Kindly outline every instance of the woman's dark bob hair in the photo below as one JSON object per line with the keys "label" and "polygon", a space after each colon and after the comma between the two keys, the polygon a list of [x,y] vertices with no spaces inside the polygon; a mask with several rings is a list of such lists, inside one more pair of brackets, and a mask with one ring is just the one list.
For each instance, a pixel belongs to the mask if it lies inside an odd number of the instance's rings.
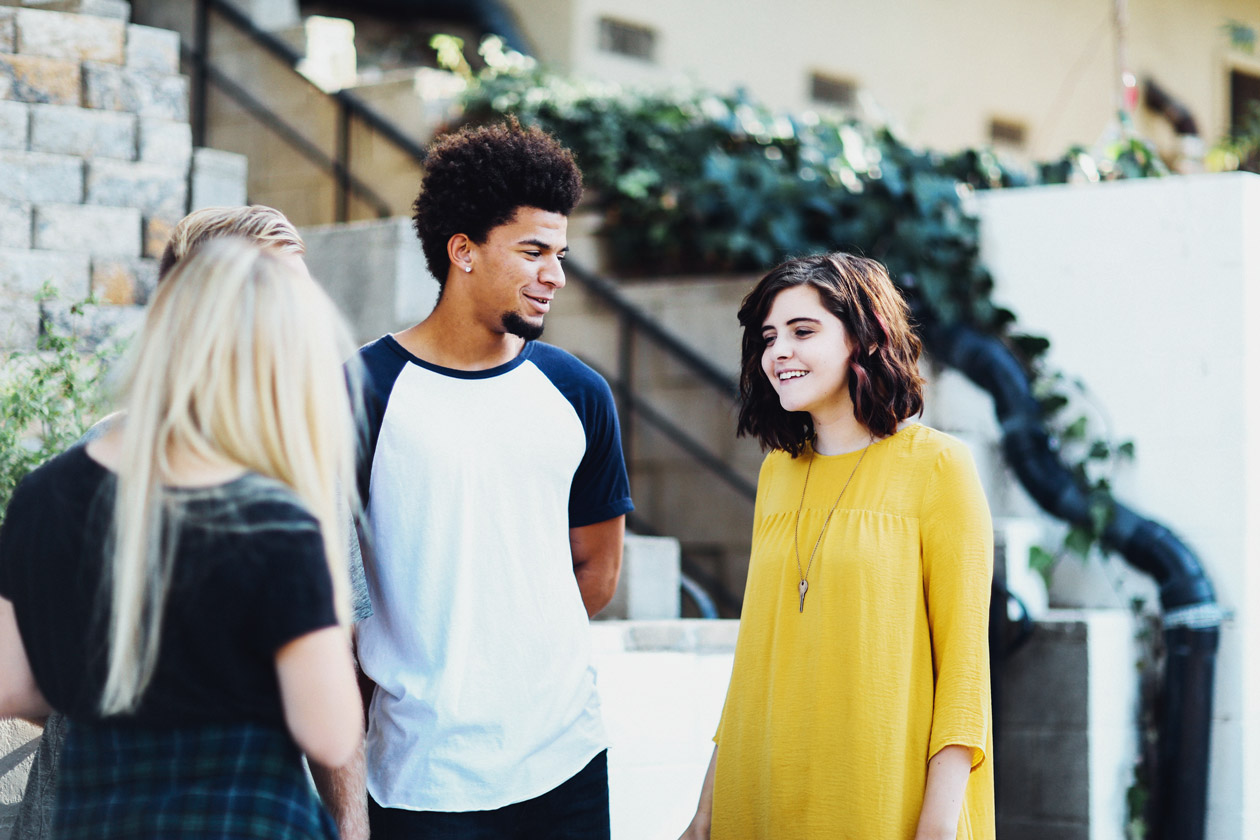
{"label": "woman's dark bob hair", "polygon": [[798,258],[783,263],[769,272],[745,298],[737,317],[743,329],[738,434],[756,437],[764,449],[782,449],[797,457],[815,434],[809,413],[784,411],[777,394],[761,366],[765,344],[761,329],[777,295],[786,289],[807,284],[818,291],[823,306],[842,322],[852,345],[847,382],[857,421],[879,438],[893,434],[900,422],[923,411],[923,380],[917,368],[922,344],[910,325],[908,307],[882,264],[873,260],[838,252],[831,254]]}

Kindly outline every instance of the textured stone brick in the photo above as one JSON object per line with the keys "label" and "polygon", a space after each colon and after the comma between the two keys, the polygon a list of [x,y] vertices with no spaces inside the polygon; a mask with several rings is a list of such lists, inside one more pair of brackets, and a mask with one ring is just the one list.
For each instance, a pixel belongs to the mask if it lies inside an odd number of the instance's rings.
{"label": "textured stone brick", "polygon": [[126,305],[145,304],[156,286],[158,275],[158,261],[154,259],[130,258],[106,258],[93,258],[91,269],[91,289],[96,298],[103,303]]}
{"label": "textured stone brick", "polygon": [[136,117],[130,114],[73,107],[37,104],[31,106],[30,147],[32,151],[74,155],[87,158],[102,157],[130,160],[134,158],[136,146]]}
{"label": "textured stone brick", "polygon": [[194,151],[191,176],[190,210],[216,206],[236,206],[246,204],[246,181],[249,161],[243,155],[207,148],[199,148]]}
{"label": "textured stone brick", "polygon": [[14,20],[16,16],[16,8],[0,8],[0,53],[14,53],[16,44]]}
{"label": "textured stone brick", "polygon": [[144,117],[181,121],[188,121],[188,80],[183,76],[162,74],[94,62],[83,62],[83,104],[88,107],[136,113]]}
{"label": "textured stone brick", "polygon": [[0,149],[24,150],[27,148],[29,131],[29,106],[24,103],[0,100]]}
{"label": "textured stone brick", "polygon": [[21,5],[28,7],[111,19],[126,22],[130,19],[130,3],[126,0],[22,0]]}
{"label": "textured stone brick", "polygon": [[95,160],[87,164],[85,182],[85,204],[138,208],[144,216],[183,216],[187,203],[187,170],[182,167],[171,167],[153,163]]}
{"label": "textured stone brick", "polygon": [[29,248],[31,243],[31,209],[30,205],[12,202],[0,202],[0,248]]}
{"label": "textured stone brick", "polygon": [[70,301],[59,300],[44,304],[41,315],[60,332],[77,336],[77,347],[82,351],[91,351],[105,347],[118,348],[137,332],[143,322],[144,310],[142,306],[102,304],[84,306],[79,314],[72,313]]}
{"label": "textured stone brick", "polygon": [[0,151],[0,200],[24,202],[44,202],[77,203],[83,200],[83,162],[75,157],[20,151]]}
{"label": "textured stone brick", "polygon": [[156,216],[143,218],[143,244],[142,253],[144,257],[160,259],[175,227],[181,217],[169,216]]}
{"label": "textured stone brick", "polygon": [[89,289],[89,260],[85,254],[20,249],[0,248],[0,292],[10,295],[33,297],[48,283],[58,294],[68,299],[77,300],[86,296]]}
{"label": "textured stone brick", "polygon": [[127,27],[125,65],[133,69],[146,70],[169,75],[177,74],[179,70],[179,33],[168,30],[134,24]]}
{"label": "textured stone brick", "polygon": [[135,257],[141,254],[141,213],[135,208],[48,204],[36,206],[34,212],[33,241],[35,248],[90,254],[94,256]]}
{"label": "textured stone brick", "polygon": [[143,161],[187,168],[190,163],[192,155],[192,136],[190,124],[183,122],[175,122],[160,120],[150,120],[141,118],[139,122],[139,159]]}
{"label": "textured stone brick", "polygon": [[17,53],[78,62],[88,60],[119,64],[125,61],[126,25],[119,21],[68,13],[27,8],[18,10],[15,20]]}
{"label": "textured stone brick", "polygon": [[82,77],[78,63],[37,56],[6,54],[0,54],[0,98],[29,102],[74,105],[80,104],[82,85]]}

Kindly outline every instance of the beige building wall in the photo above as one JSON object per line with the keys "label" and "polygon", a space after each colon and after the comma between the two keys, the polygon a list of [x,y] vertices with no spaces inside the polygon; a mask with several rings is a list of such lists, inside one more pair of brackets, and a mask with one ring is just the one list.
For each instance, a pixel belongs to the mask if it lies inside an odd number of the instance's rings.
{"label": "beige building wall", "polygon": [[[629,83],[659,83],[682,77],[725,92],[740,84],[776,109],[800,111],[818,106],[810,98],[810,75],[815,72],[847,80],[912,143],[946,149],[988,144],[990,121],[996,118],[1026,127],[1025,154],[1038,160],[1057,156],[1074,144],[1093,145],[1112,126],[1117,100],[1115,0],[889,0],[879,3],[827,0],[777,0],[773,4],[717,0],[508,0],[543,60],[583,75]],[[1231,20],[1260,30],[1260,4],[1252,0],[1127,0],[1127,66],[1141,80],[1150,75],[1190,108],[1209,144],[1228,129],[1230,71],[1234,66],[1260,75],[1260,56],[1231,48],[1225,26]],[[656,31],[654,62],[609,53],[599,48],[599,21],[605,17]],[[1170,151],[1176,148],[1173,132],[1160,117],[1138,107],[1138,128]]]}

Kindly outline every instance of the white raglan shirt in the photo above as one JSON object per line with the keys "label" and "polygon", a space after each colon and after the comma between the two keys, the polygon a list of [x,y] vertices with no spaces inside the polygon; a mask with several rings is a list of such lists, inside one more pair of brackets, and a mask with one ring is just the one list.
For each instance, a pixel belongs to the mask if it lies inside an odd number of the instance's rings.
{"label": "white raglan shirt", "polygon": [[612,395],[603,379],[565,351],[532,341],[515,360],[494,369],[470,372],[442,368],[413,357],[388,335],[361,350],[368,380],[369,452],[361,482],[374,545],[365,569],[373,614],[358,624],[358,655],[365,674],[379,686],[370,707],[367,743],[368,790],[380,806],[415,810],[464,811],[492,809],[540,796],[570,779],[606,746],[589,649],[589,623],[574,576],[568,529],[604,521],[632,510]]}

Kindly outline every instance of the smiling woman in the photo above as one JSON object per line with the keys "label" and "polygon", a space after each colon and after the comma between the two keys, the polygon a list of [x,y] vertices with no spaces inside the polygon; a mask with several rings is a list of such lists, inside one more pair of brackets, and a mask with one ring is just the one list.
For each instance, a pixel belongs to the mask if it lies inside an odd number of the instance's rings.
{"label": "smiling woman", "polygon": [[750,566],[734,666],[710,768],[687,838],[768,838],[788,833],[797,838],[846,837],[990,840],[995,836],[986,630],[993,546],[989,513],[970,454],[961,442],[912,421],[923,405],[917,362],[921,347],[909,324],[907,308],[881,264],[841,253],[789,261],[770,272],[745,299],[739,315],[743,333],[740,429],[770,448],[759,477]]}

